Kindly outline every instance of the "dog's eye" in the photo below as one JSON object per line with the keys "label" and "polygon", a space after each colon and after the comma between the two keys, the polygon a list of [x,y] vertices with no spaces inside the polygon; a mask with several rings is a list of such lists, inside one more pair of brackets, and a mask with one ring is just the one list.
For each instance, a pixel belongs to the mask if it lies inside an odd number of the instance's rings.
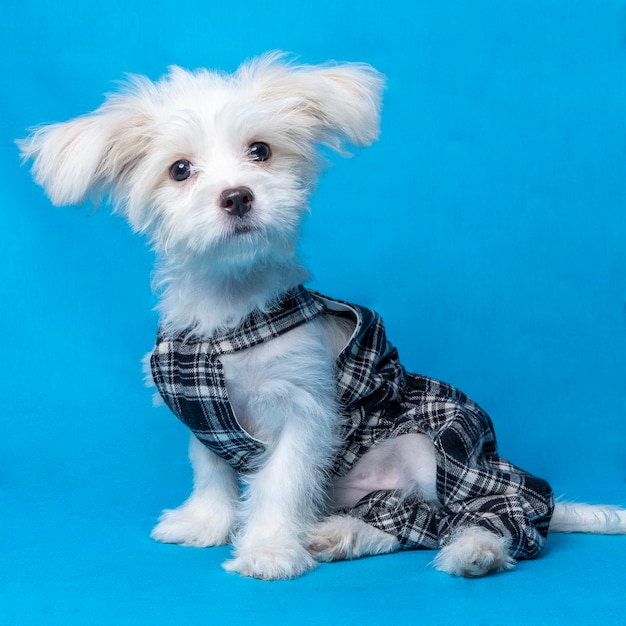
{"label": "dog's eye", "polygon": [[248,154],[251,160],[263,162],[268,160],[271,156],[271,150],[269,145],[263,142],[254,142],[249,146],[248,150]]}
{"label": "dog's eye", "polygon": [[177,161],[170,167],[169,172],[172,179],[176,181],[183,181],[187,179],[191,176],[192,172],[192,165],[190,161],[182,159]]}

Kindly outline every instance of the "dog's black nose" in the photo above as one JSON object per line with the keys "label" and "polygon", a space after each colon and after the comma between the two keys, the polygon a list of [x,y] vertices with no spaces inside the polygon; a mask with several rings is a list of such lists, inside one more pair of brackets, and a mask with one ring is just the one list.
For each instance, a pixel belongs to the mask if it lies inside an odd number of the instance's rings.
{"label": "dog's black nose", "polygon": [[225,211],[234,216],[241,218],[252,209],[254,198],[253,192],[248,187],[239,187],[237,188],[227,189],[222,192],[220,196],[220,205]]}

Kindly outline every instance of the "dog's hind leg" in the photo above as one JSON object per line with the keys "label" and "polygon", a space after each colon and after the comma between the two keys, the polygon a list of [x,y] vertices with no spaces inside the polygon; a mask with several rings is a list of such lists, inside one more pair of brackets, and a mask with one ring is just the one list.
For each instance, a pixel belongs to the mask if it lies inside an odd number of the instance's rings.
{"label": "dog's hind leg", "polygon": [[[395,552],[401,547],[397,538],[376,528],[357,518],[347,515],[332,515],[316,526],[310,538],[309,549],[318,561],[327,562]],[[479,527],[471,527],[459,532],[452,541],[441,549],[434,561],[434,568],[453,575],[467,577],[480,577],[493,572],[507,571],[513,568],[515,563],[508,550],[508,540]]]}
{"label": "dog's hind leg", "polygon": [[451,541],[444,546],[437,555],[433,563],[434,567],[439,570],[453,575],[471,578],[484,576],[490,573],[508,571],[514,567],[515,561],[511,556],[509,550],[509,540],[480,527],[468,527],[458,531],[453,537]]}
{"label": "dog's hind leg", "polygon": [[401,545],[396,537],[371,526],[362,520],[346,514],[336,514],[328,517],[321,522],[313,529],[309,541],[309,550],[318,561],[326,562],[340,560],[354,559],[365,556],[384,554],[397,551]]}

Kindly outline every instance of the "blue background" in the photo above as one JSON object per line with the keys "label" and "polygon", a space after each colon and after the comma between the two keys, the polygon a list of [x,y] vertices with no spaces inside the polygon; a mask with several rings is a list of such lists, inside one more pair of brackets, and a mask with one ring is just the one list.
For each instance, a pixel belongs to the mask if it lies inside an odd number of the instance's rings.
{"label": "blue background", "polygon": [[349,160],[335,159],[321,180],[304,228],[301,255],[315,275],[314,289],[379,309],[407,367],[458,385],[492,414],[503,455],[551,481],[556,492],[572,499],[626,504],[626,219],[626,1],[426,1],[206,2],[32,1],[0,4],[0,49],[2,53],[0,136],[0,328],[2,332],[0,464],[0,624],[376,624],[387,623],[528,624],[615,623],[624,620],[626,537],[552,536],[543,559],[519,564],[514,573],[473,581],[454,579],[427,567],[433,553],[413,552],[322,566],[299,580],[271,584],[228,575],[218,566],[228,555],[228,548],[201,550],[156,544],[148,535],[162,507],[179,505],[190,489],[185,430],[165,409],[152,409],[150,392],[142,386],[139,360],[152,344],[157,323],[149,286],[152,258],[143,241],[105,209],[52,207],[19,162],[13,140],[34,124],[64,120],[96,108],[127,71],[157,78],[169,64],[234,70],[241,60],[274,48],[298,53],[306,64],[334,59],[370,62],[389,77],[380,142]]}

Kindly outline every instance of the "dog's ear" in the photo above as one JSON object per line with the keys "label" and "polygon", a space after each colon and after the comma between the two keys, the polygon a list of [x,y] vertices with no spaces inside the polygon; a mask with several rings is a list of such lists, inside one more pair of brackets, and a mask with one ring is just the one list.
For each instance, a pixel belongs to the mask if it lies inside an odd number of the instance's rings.
{"label": "dog's ear", "polygon": [[279,54],[270,54],[242,70],[250,73],[262,99],[274,100],[278,103],[282,103],[285,114],[298,116],[316,141],[343,153],[343,144],[361,147],[369,145],[379,137],[380,111],[385,80],[382,74],[367,64],[355,63],[315,66],[292,66],[283,62],[283,56]]}
{"label": "dog's ear", "polygon": [[317,69],[302,74],[303,87],[312,90],[307,95],[310,106],[310,111],[320,122],[321,137],[322,142],[340,151],[344,141],[357,147],[363,147],[371,144],[378,138],[380,123],[380,112],[384,82],[383,76],[370,66],[363,64],[344,64],[333,67]]}
{"label": "dog's ear", "polygon": [[81,204],[91,192],[104,194],[121,183],[126,175],[131,171],[149,142],[149,136],[146,131],[147,116],[128,104],[123,96],[112,98],[94,112],[67,122],[48,125],[38,128],[28,138],[16,141],[24,160],[33,159],[32,171],[35,181],[42,186],[54,205]]}

